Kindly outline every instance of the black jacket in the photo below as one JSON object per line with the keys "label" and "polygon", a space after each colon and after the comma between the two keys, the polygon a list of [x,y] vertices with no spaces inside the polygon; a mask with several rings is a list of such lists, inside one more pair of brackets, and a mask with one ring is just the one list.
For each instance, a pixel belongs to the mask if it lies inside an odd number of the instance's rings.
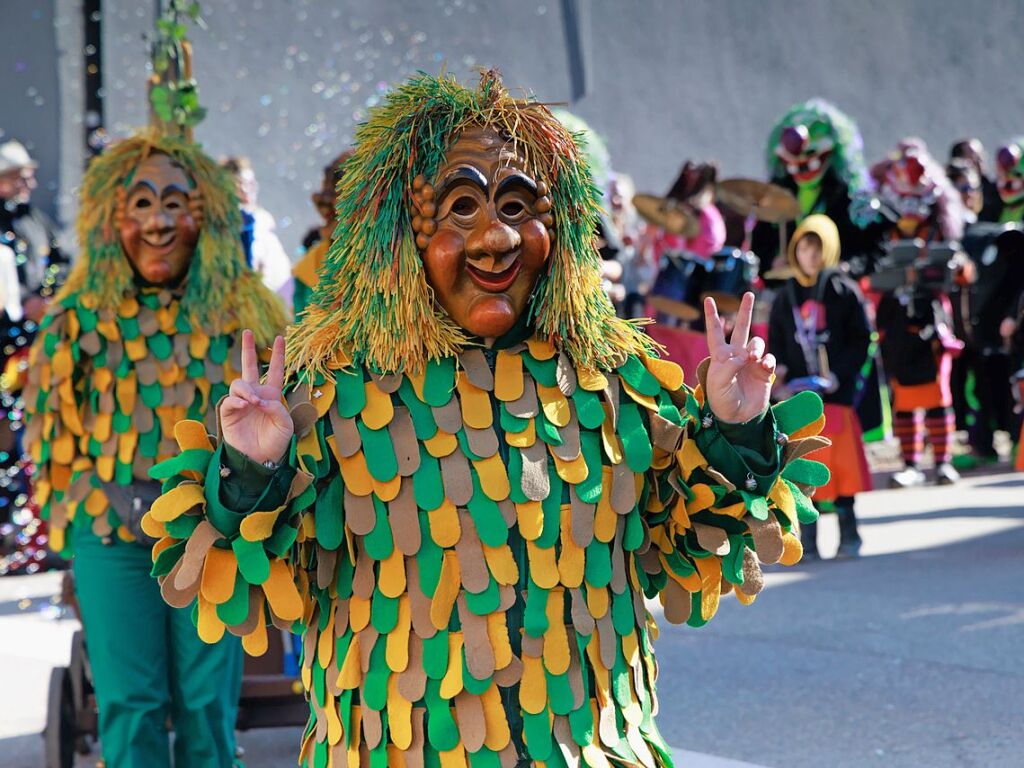
{"label": "black jacket", "polygon": [[770,315],[768,345],[779,364],[787,367],[787,379],[791,380],[809,375],[805,352],[798,341],[796,313],[809,300],[817,301],[825,311],[818,324],[825,330],[819,339],[826,349],[830,369],[837,377],[839,386],[836,392],[823,395],[824,401],[848,406],[853,405],[857,389],[858,376],[867,359],[871,335],[871,328],[860,291],[852,280],[835,270],[823,272],[814,288],[805,288],[791,278],[777,294]]}
{"label": "black jacket", "polygon": [[981,349],[1000,349],[1003,343],[999,330],[1003,319],[1014,317],[1021,294],[1024,290],[1024,232],[1012,229],[996,233],[991,224],[982,223],[968,227],[962,242],[965,250],[974,262],[977,272],[977,280],[967,288],[968,299],[964,308],[961,289],[951,296],[957,321],[954,327],[964,340]]}
{"label": "black jacket", "polygon": [[939,373],[938,358],[942,351],[938,328],[939,322],[952,328],[952,318],[948,316],[940,297],[924,290],[901,296],[891,293],[884,295],[879,304],[877,318],[883,356],[889,376],[901,385],[911,386],[935,382]]}

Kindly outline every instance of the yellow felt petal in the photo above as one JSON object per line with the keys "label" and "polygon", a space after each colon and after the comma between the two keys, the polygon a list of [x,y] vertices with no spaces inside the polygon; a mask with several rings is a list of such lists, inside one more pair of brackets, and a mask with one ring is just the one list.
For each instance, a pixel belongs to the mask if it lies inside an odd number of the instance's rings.
{"label": "yellow felt petal", "polygon": [[319,462],[323,459],[320,443],[316,430],[311,430],[297,442],[297,453],[301,456],[311,456],[315,462]]}
{"label": "yellow felt petal", "polygon": [[398,618],[395,628],[387,635],[386,648],[386,658],[389,669],[396,673],[404,672],[408,668],[409,654],[409,642],[411,626],[411,606],[408,595],[403,595],[399,599]]}
{"label": "yellow felt petal", "polygon": [[606,543],[613,540],[617,523],[617,516],[611,505],[611,468],[605,465],[602,469],[602,492],[597,505],[594,524],[594,535],[597,540]]}
{"label": "yellow felt petal", "polygon": [[545,710],[547,703],[546,677],[541,659],[524,655],[522,659],[523,665],[523,673],[520,685],[520,703],[524,711],[530,714],[538,714]]}
{"label": "yellow felt petal", "polygon": [[790,440],[795,440],[818,435],[825,426],[825,416],[823,413],[818,419],[793,433],[789,436]]}
{"label": "yellow felt petal", "polygon": [[490,686],[481,696],[481,701],[484,713],[486,732],[484,744],[487,748],[495,752],[501,751],[509,744],[511,736],[498,687],[493,681]]}
{"label": "yellow felt petal", "polygon": [[168,522],[175,519],[197,505],[205,507],[205,500],[203,487],[195,483],[182,483],[162,495],[154,501],[149,513],[157,522]]}
{"label": "yellow felt petal", "polygon": [[791,521],[796,520],[796,504],[795,499],[789,486],[784,482],[780,481],[776,481],[771,489],[769,493],[769,497],[775,504],[786,516]]}
{"label": "yellow felt petal", "polygon": [[62,527],[57,527],[51,526],[49,530],[49,541],[50,549],[55,552],[59,552],[63,550],[65,545],[65,529]]}
{"label": "yellow felt petal", "polygon": [[87,497],[84,506],[87,513],[93,517],[97,517],[107,510],[109,503],[104,493],[98,489],[93,489]]}
{"label": "yellow felt petal", "polygon": [[695,564],[701,580],[701,615],[704,620],[710,620],[717,611],[720,599],[721,585],[721,559],[715,555],[703,558],[693,558]]}
{"label": "yellow felt petal", "polygon": [[601,425],[601,434],[604,450],[612,464],[617,465],[621,463],[623,459],[621,441],[617,434],[612,420],[610,407],[607,403],[603,403],[606,416]]}
{"label": "yellow felt petal", "polygon": [[381,501],[389,502],[395,499],[400,492],[402,479],[401,475],[397,474],[388,481],[381,481],[371,477],[373,491]]}
{"label": "yellow felt petal", "polygon": [[693,526],[688,515],[686,501],[684,497],[680,496],[676,500],[671,513],[671,519],[683,532]]}
{"label": "yellow felt petal", "polygon": [[459,590],[461,582],[461,572],[456,554],[452,549],[444,552],[441,570],[436,591],[431,601],[430,614],[433,625],[437,630],[443,630],[447,628]]}
{"label": "yellow felt petal", "polygon": [[431,536],[434,542],[442,548],[449,548],[454,547],[461,537],[461,528],[456,508],[446,497],[441,505],[435,510],[427,512]]}
{"label": "yellow felt petal", "polygon": [[95,369],[93,376],[93,384],[96,390],[101,393],[107,392],[113,383],[114,379],[113,373],[109,368],[104,367]]}
{"label": "yellow felt petal", "polygon": [[420,401],[425,403],[424,391],[425,375],[422,371],[418,373],[406,372],[405,376],[412,386],[415,394]]}
{"label": "yellow felt petal", "polygon": [[463,690],[463,670],[462,653],[463,637],[461,632],[451,632],[448,637],[449,648],[448,659],[448,668],[441,682],[440,693],[441,697],[447,700],[451,700]]}
{"label": "yellow felt petal", "polygon": [[509,445],[519,448],[527,448],[533,445],[536,440],[536,431],[534,418],[527,421],[527,427],[521,432],[505,432],[506,440]]}
{"label": "yellow felt petal", "polygon": [[657,412],[658,408],[657,402],[654,397],[641,394],[630,385],[624,377],[620,379],[623,389],[627,395],[637,403],[649,411]]}
{"label": "yellow felt petal", "polygon": [[293,621],[302,617],[302,601],[294,582],[291,571],[286,563],[280,559],[273,559],[270,564],[270,573],[268,578],[262,586],[271,608],[276,616],[285,621]]}
{"label": "yellow felt petal", "polygon": [[519,502],[515,504],[520,532],[525,540],[530,541],[536,540],[540,536],[543,526],[543,512],[541,502],[537,501],[529,501],[525,502]]}
{"label": "yellow felt petal", "polygon": [[540,547],[533,541],[527,541],[527,551],[530,569],[530,576],[537,585],[545,589],[550,589],[556,586],[559,580],[554,547]]}
{"label": "yellow felt petal", "polygon": [[201,587],[201,593],[207,600],[216,605],[224,604],[232,595],[235,585],[237,569],[237,562],[234,554],[231,550],[211,547],[207,554],[203,568]]}
{"label": "yellow felt petal", "polygon": [[323,669],[330,669],[335,647],[334,640],[334,628],[335,616],[334,612],[330,612],[328,618],[328,622],[317,639],[317,660]]}
{"label": "yellow felt petal", "polygon": [[601,619],[608,613],[609,607],[609,596],[606,587],[597,587],[587,584],[587,598],[588,610],[595,619]]}
{"label": "yellow felt petal", "polygon": [[510,643],[507,621],[504,613],[496,612],[487,615],[488,633],[495,659],[495,669],[503,669],[511,663],[513,655]]}
{"label": "yellow felt petal", "polygon": [[559,579],[563,585],[569,588],[576,588],[581,585],[584,577],[585,551],[576,544],[571,532],[571,508],[565,505],[561,512],[561,548],[558,558]]}
{"label": "yellow felt petal", "polygon": [[679,390],[684,382],[684,374],[682,368],[677,364],[669,360],[645,356],[641,359],[648,370],[658,381],[664,389],[673,392]]}
{"label": "yellow felt petal", "polygon": [[357,635],[352,638],[345,658],[342,664],[337,682],[337,686],[343,690],[350,690],[358,688],[362,680],[360,664],[360,637]]}
{"label": "yellow felt petal", "polygon": [[581,483],[588,477],[589,471],[585,458],[582,453],[571,461],[566,461],[551,452],[557,473],[564,481],[575,485]]}
{"label": "yellow felt petal", "polygon": [[783,554],[779,562],[783,565],[789,566],[798,563],[802,557],[803,553],[802,545],[798,537],[791,532],[787,532],[783,537]]}
{"label": "yellow felt petal", "polygon": [[372,379],[364,383],[366,403],[361,413],[364,424],[371,429],[379,430],[391,423],[394,413],[391,396],[379,389]]}
{"label": "yellow felt petal", "polygon": [[468,768],[464,746],[460,744],[447,751],[438,751],[439,760],[441,768]]}
{"label": "yellow felt petal", "polygon": [[141,523],[142,531],[151,537],[159,539],[166,537],[168,534],[163,523],[155,521],[148,513],[143,516]]}
{"label": "yellow felt petal", "polygon": [[465,374],[460,374],[457,378],[456,385],[458,390],[463,420],[468,427],[475,429],[487,429],[493,425],[493,416],[489,393],[474,386]]}
{"label": "yellow felt petal", "polygon": [[593,392],[600,391],[608,386],[608,381],[604,374],[595,369],[587,368],[578,368],[577,373],[578,385],[584,390]]}
{"label": "yellow felt petal", "polygon": [[550,673],[558,675],[563,674],[568,670],[570,659],[568,640],[564,619],[565,606],[564,601],[564,591],[559,588],[549,590],[546,611],[548,622],[548,629],[545,633],[543,645],[543,655],[545,667]]}
{"label": "yellow felt petal", "polygon": [[456,436],[438,429],[434,436],[422,442],[429,454],[435,458],[442,458],[451,454],[458,448],[458,441]]}
{"label": "yellow felt petal", "polygon": [[350,599],[349,610],[350,614],[349,621],[352,630],[356,632],[363,630],[369,624],[371,604],[369,600],[353,596]]}
{"label": "yellow felt petal", "polygon": [[692,515],[711,507],[715,500],[715,495],[709,485],[701,483],[690,487],[695,497],[686,503],[686,512]]}
{"label": "yellow felt petal", "polygon": [[213,444],[210,440],[210,436],[206,430],[206,425],[200,422],[187,419],[174,425],[174,438],[183,452],[192,449],[202,449],[206,451],[213,451]]}
{"label": "yellow felt petal", "polygon": [[[412,704],[403,697],[398,690],[398,676],[393,674],[389,677],[387,697],[388,730],[391,741],[399,750],[407,750],[411,746],[413,737],[411,716]],[[389,757],[388,765],[396,765]]]}
{"label": "yellow felt petal", "polygon": [[736,519],[742,519],[747,513],[746,506],[744,502],[741,501],[725,507],[715,508],[716,514],[720,514],[732,517]]}
{"label": "yellow felt petal", "polygon": [[373,491],[372,477],[370,476],[363,451],[360,449],[349,458],[339,457],[339,466],[346,487],[353,493],[359,496],[367,496]]}
{"label": "yellow felt petal", "polygon": [[534,359],[541,361],[545,361],[553,358],[556,353],[554,346],[546,339],[532,338],[527,341],[530,354]]}
{"label": "yellow felt petal", "polygon": [[557,386],[550,388],[537,383],[537,392],[545,417],[558,428],[564,427],[569,423],[570,413],[567,399]]}
{"label": "yellow felt petal", "polygon": [[129,359],[133,361],[139,361],[145,358],[148,353],[145,337],[141,335],[133,339],[126,339],[124,342],[125,352]]}
{"label": "yellow felt petal", "polygon": [[273,510],[251,512],[243,519],[240,525],[240,533],[245,540],[253,542],[266,540],[274,531],[274,526],[280,513],[284,508],[283,506]]}
{"label": "yellow felt petal", "polygon": [[333,381],[328,380],[321,384],[311,388],[310,399],[317,411],[318,417],[322,417],[327,413],[334,401],[335,397],[335,385]]}
{"label": "yellow felt petal", "polygon": [[510,548],[506,544],[498,547],[491,547],[483,545],[485,559],[491,574],[498,583],[504,585],[511,585],[517,582],[519,574],[519,570]]}
{"label": "yellow felt petal", "polygon": [[258,607],[257,620],[257,624],[254,630],[250,633],[242,638],[242,643],[244,651],[251,656],[261,656],[267,651],[269,643],[266,627],[266,621],[262,602],[259,602]]}
{"label": "yellow felt petal", "polygon": [[684,439],[682,444],[676,455],[684,474],[684,478],[689,477],[696,468],[707,467],[707,462],[697,446],[696,441],[692,439]]}
{"label": "yellow felt petal", "polygon": [[627,635],[622,636],[622,648],[624,657],[627,665],[631,667],[639,661],[639,643],[635,629],[630,631]]}
{"label": "yellow felt petal", "polygon": [[209,644],[216,643],[224,636],[225,626],[216,613],[216,605],[206,600],[200,595],[198,601],[198,615],[197,628],[200,639]]}
{"label": "yellow felt petal", "polygon": [[735,590],[736,597],[741,604],[745,605],[749,605],[753,603],[756,599],[757,595],[747,595],[739,590]]}
{"label": "yellow felt petal", "polygon": [[[334,695],[329,688],[325,692],[325,704],[324,708],[328,724],[328,732],[327,739],[329,744],[334,745],[338,744],[344,736],[344,727],[339,715],[338,708]],[[329,763],[328,768],[331,768]]]}
{"label": "yellow felt petal", "polygon": [[405,558],[399,549],[394,547],[390,556],[380,563],[377,584],[382,594],[390,598],[397,598],[405,593],[406,583]]}
{"label": "yellow felt petal", "polygon": [[118,441],[118,460],[126,464],[132,463],[137,445],[138,441],[138,434],[132,430],[119,436]]}
{"label": "yellow felt petal", "polygon": [[524,381],[522,369],[522,360],[519,355],[513,354],[501,349],[497,356],[495,372],[495,387],[494,392],[496,397],[503,402],[510,402],[518,399],[523,395]]}
{"label": "yellow felt petal", "polygon": [[483,492],[490,499],[494,501],[501,501],[509,497],[510,485],[505,464],[498,453],[485,459],[473,461],[473,465],[478,475]]}

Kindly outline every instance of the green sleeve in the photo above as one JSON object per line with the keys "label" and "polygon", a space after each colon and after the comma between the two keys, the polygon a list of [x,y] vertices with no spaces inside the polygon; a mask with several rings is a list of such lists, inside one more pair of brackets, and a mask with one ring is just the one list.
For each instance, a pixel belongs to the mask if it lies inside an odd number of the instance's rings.
{"label": "green sleeve", "polygon": [[[703,428],[696,435],[697,445],[711,466],[718,470],[739,488],[761,495],[768,493],[781,469],[781,447],[778,441],[779,432],[774,413],[770,408],[753,420],[740,424],[733,424],[719,421],[706,405],[701,412]],[[752,477],[756,482],[756,488],[747,487],[747,480]]]}

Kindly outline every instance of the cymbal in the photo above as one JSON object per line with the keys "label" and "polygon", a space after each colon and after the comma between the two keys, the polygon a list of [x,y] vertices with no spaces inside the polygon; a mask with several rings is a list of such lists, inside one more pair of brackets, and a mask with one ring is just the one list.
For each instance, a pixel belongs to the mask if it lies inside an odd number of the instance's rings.
{"label": "cymbal", "polygon": [[799,217],[802,213],[799,203],[792,193],[777,185],[753,179],[737,178],[720,181],[716,186],[716,197],[721,202],[744,216],[753,214],[757,219],[770,223],[778,223],[791,221]]}
{"label": "cymbal", "polygon": [[685,235],[690,228],[692,219],[692,214],[672,199],[648,194],[638,194],[633,196],[633,204],[640,216],[649,222],[671,234]]}
{"label": "cymbal", "polygon": [[686,322],[691,322],[700,318],[702,313],[696,308],[686,303],[662,296],[650,295],[647,300],[652,309],[657,311]]}
{"label": "cymbal", "polygon": [[714,300],[720,313],[731,314],[738,312],[743,298],[730,293],[715,291],[711,291],[702,293],[702,300],[710,297]]}
{"label": "cymbal", "polygon": [[793,267],[788,265],[786,266],[772,269],[765,272],[763,276],[765,280],[773,280],[784,281],[796,276],[796,271]]}

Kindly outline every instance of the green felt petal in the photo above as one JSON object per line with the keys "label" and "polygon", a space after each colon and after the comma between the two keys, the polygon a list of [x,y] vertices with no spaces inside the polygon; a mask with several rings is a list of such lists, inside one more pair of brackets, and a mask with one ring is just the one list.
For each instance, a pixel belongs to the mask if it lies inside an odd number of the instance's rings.
{"label": "green felt petal", "polygon": [[363,538],[367,553],[372,559],[379,562],[388,559],[394,551],[394,542],[386,505],[374,494],[372,498],[375,515],[375,523],[373,529]]}
{"label": "green felt petal", "polygon": [[508,539],[508,530],[498,504],[486,496],[481,488],[477,474],[472,471],[473,493],[467,505],[468,510],[475,524],[481,541],[486,545],[492,547],[498,547],[506,543]]}
{"label": "green felt petal", "polygon": [[424,699],[427,709],[427,739],[431,746],[440,751],[448,751],[455,748],[459,743],[459,735],[457,727],[449,707],[449,702],[440,696],[440,681],[428,678],[426,693]]}
{"label": "green felt petal", "polygon": [[830,474],[828,467],[819,462],[807,459],[799,458],[791,461],[783,468],[782,475],[785,479],[800,485],[820,487],[825,485],[829,482]]}
{"label": "green felt petal", "polygon": [[361,692],[363,703],[372,710],[380,711],[386,708],[387,700],[387,684],[391,673],[387,663],[386,654],[386,643],[384,638],[379,638],[375,644],[370,657],[369,667]]}
{"label": "green felt petal", "polygon": [[455,385],[455,369],[454,358],[448,357],[440,359],[431,359],[425,366],[423,391],[424,399],[429,406],[440,407],[448,403],[451,398]]}
{"label": "green felt petal", "polygon": [[810,391],[805,391],[796,394],[772,407],[779,430],[786,434],[790,434],[812,423],[823,415],[823,402],[819,395]]}
{"label": "green felt petal", "polygon": [[445,676],[449,663],[449,634],[447,630],[439,631],[432,637],[423,639],[423,659],[424,671],[429,679],[439,681]]}
{"label": "green felt petal", "polygon": [[601,400],[597,393],[588,391],[578,387],[572,396],[577,409],[577,417],[581,426],[589,430],[599,429],[606,416]]}
{"label": "green felt petal", "polygon": [[227,359],[231,339],[225,335],[217,335],[212,337],[211,336],[208,354],[210,361],[219,366],[224,364]]}
{"label": "green felt petal", "polygon": [[328,551],[340,548],[344,536],[343,513],[343,505],[344,486],[340,473],[336,473],[326,487],[316,499],[314,516],[315,520],[317,542]]}
{"label": "green felt petal", "polygon": [[500,591],[497,583],[492,576],[485,591],[475,594],[466,590],[465,595],[468,609],[477,615],[485,616],[498,610],[500,603]]}
{"label": "green felt petal", "polygon": [[232,548],[235,553],[241,575],[251,584],[260,585],[266,581],[270,573],[270,563],[263,546],[263,542],[250,542],[239,536],[232,543]]}
{"label": "green felt petal", "polygon": [[166,575],[170,571],[184,553],[185,547],[187,542],[181,541],[161,551],[155,560],[152,567],[151,575],[156,576]]}
{"label": "green felt petal", "polygon": [[595,539],[587,546],[584,567],[584,575],[587,584],[597,588],[607,587],[610,582],[612,573],[610,550],[610,545]]}
{"label": "green felt petal", "polygon": [[574,697],[567,673],[555,675],[545,669],[545,674],[547,681],[547,691],[549,706],[556,715],[567,715],[572,711]]}
{"label": "green felt petal", "polygon": [[371,623],[374,628],[383,635],[392,631],[397,626],[399,607],[399,598],[393,598],[383,595],[378,588],[375,588],[371,604]]}
{"label": "green felt petal", "polygon": [[536,715],[523,712],[524,738],[531,758],[535,760],[546,761],[558,750],[553,750],[553,743],[548,710],[546,708]]}
{"label": "green felt petal", "polygon": [[371,429],[365,425],[361,419],[357,419],[357,427],[362,440],[362,449],[364,453],[368,470],[372,477],[382,482],[392,481],[398,472],[398,465],[389,431],[385,428],[377,430]]}
{"label": "green felt petal", "polygon": [[618,368],[618,372],[627,383],[640,394],[653,397],[657,395],[662,389],[658,381],[635,355],[629,355],[623,364]]}
{"label": "green felt petal", "polygon": [[162,360],[167,360],[173,353],[173,345],[169,337],[162,332],[158,332],[147,339],[147,346],[157,359]]}
{"label": "green felt petal", "polygon": [[537,382],[546,387],[553,387],[557,385],[557,358],[553,358],[543,361],[537,360],[531,357],[527,352],[522,355],[522,361],[531,375]]}
{"label": "green felt petal", "polygon": [[524,631],[528,635],[534,637],[542,637],[549,627],[546,611],[549,590],[538,586],[532,579],[528,583],[523,622]]}
{"label": "green felt petal", "polygon": [[436,510],[444,501],[444,490],[440,467],[438,460],[429,454],[421,443],[419,447],[421,459],[420,464],[413,476],[414,497],[420,509],[429,510]]}
{"label": "green felt petal", "polygon": [[587,503],[596,504],[600,500],[602,491],[602,451],[601,438],[597,432],[587,430],[582,432],[580,436],[581,444],[581,451],[588,468],[588,475],[586,479],[576,485],[575,490],[580,499]]}
{"label": "green felt petal", "polygon": [[217,606],[216,612],[218,617],[228,626],[236,627],[242,625],[247,620],[249,612],[249,595],[250,585],[240,573],[236,572],[234,587],[231,597],[224,603]]}
{"label": "green felt petal", "polygon": [[623,449],[626,463],[633,472],[642,473],[649,469],[653,456],[653,451],[648,432],[641,417],[639,409],[634,403],[622,403],[620,407],[619,424],[619,433],[623,443]]}
{"label": "green felt petal", "polygon": [[335,377],[335,395],[337,411],[344,418],[352,418],[359,414],[366,405],[366,398],[363,375],[359,368],[338,370]]}
{"label": "green felt petal", "polygon": [[418,399],[413,388],[408,379],[403,378],[398,394],[400,398],[409,410],[413,423],[416,436],[418,440],[425,441],[433,438],[438,429],[432,412],[429,406]]}

